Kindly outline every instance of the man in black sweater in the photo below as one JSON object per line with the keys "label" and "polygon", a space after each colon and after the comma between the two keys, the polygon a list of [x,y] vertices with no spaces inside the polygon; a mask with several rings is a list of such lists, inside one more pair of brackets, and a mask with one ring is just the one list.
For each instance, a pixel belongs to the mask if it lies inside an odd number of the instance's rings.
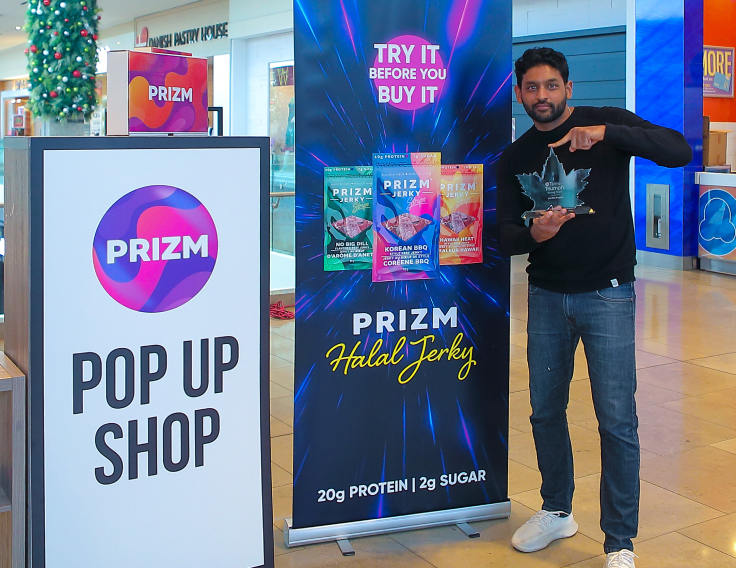
{"label": "man in black sweater", "polygon": [[674,130],[656,126],[621,108],[567,107],[572,91],[567,61],[562,54],[546,47],[527,50],[515,64],[517,98],[534,122],[534,126],[504,151],[497,168],[497,222],[501,248],[510,255],[529,253],[528,358],[533,431],[542,483],[543,507],[512,538],[513,546],[524,553],[540,550],[554,540],[573,536],[578,528],[571,511],[574,486],[573,461],[566,414],[576,346],[583,339],[601,441],[601,527],[605,535],[606,568],[635,568],[632,539],[637,534],[639,501],[639,447],[635,401],[635,296],[634,289],[635,241],[629,190],[629,165],[632,156],[644,157],[666,167],[681,167],[692,161],[692,152],[684,137]]}

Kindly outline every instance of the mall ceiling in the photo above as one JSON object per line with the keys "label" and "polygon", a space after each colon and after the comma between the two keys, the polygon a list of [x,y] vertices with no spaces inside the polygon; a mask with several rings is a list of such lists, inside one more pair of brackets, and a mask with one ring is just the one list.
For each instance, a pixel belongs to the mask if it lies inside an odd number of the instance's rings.
{"label": "mall ceiling", "polygon": [[[98,6],[102,9],[101,29],[132,21],[138,17],[162,11],[192,3],[192,0],[98,0]],[[25,33],[15,28],[23,26],[28,3],[26,0],[0,0],[0,51],[24,43],[26,39]]]}

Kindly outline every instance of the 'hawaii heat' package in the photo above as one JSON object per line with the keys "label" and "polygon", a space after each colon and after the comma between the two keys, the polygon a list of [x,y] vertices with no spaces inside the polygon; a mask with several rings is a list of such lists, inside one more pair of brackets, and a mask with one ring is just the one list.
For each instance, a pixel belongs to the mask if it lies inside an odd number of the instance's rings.
{"label": "'hawaii heat' package", "polygon": [[439,274],[439,233],[441,153],[413,153],[409,154],[373,154],[374,201],[373,216],[373,229],[374,233],[372,275],[374,282],[436,278]]}
{"label": "'hawaii heat' package", "polygon": [[373,245],[372,214],[373,167],[369,166],[354,166],[350,167],[324,167],[324,223],[325,229],[324,252],[324,271],[332,271],[370,269]]}
{"label": "'hawaii heat' package", "polygon": [[469,165],[441,165],[441,192],[440,235],[439,248],[441,265],[453,265],[479,263],[483,262],[482,245],[483,213],[483,164],[473,164]]}

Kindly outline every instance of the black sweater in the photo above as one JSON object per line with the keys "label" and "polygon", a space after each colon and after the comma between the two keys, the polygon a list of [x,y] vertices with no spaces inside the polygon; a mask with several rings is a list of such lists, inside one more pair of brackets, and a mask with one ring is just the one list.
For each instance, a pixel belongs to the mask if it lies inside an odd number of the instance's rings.
{"label": "black sweater", "polygon": [[[692,160],[692,152],[683,135],[673,130],[655,125],[626,110],[612,107],[576,107],[569,118],[554,130],[540,131],[533,127],[502,153],[497,170],[497,223],[501,249],[509,255],[529,253],[529,283],[544,289],[562,293],[587,292],[612,286],[614,280],[621,284],[633,281],[636,250],[629,190],[629,164],[632,156],[644,157],[664,167],[683,167]],[[567,175],[571,170],[590,169],[586,187],[579,195],[580,200],[595,210],[595,214],[579,215],[562,225],[557,235],[539,245],[532,237],[529,226],[525,225],[521,214],[532,209],[532,200],[524,195],[517,175],[537,173],[541,176],[550,151],[548,144],[561,140],[573,127],[606,125],[604,140],[595,144],[590,150],[569,151],[569,143],[554,150]]]}

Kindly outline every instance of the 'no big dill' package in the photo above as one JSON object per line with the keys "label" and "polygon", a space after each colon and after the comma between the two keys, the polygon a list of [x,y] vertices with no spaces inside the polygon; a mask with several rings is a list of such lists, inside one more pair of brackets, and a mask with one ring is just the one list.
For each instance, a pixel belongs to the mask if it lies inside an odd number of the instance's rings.
{"label": "'no big dill' package", "polygon": [[373,220],[374,237],[372,278],[374,282],[436,278],[439,274],[439,228],[441,160],[441,153],[413,153],[409,154],[373,154],[374,199]]}
{"label": "'no big dill' package", "polygon": [[441,186],[442,203],[440,217],[441,226],[439,248],[441,265],[453,265],[479,263],[483,262],[482,245],[483,213],[483,164],[471,165],[442,165]]}
{"label": "'no big dill' package", "polygon": [[325,239],[324,244],[324,271],[332,271],[370,269],[373,245],[372,218],[373,167],[369,166],[354,166],[352,167],[324,167],[324,189],[325,193],[324,210]]}

